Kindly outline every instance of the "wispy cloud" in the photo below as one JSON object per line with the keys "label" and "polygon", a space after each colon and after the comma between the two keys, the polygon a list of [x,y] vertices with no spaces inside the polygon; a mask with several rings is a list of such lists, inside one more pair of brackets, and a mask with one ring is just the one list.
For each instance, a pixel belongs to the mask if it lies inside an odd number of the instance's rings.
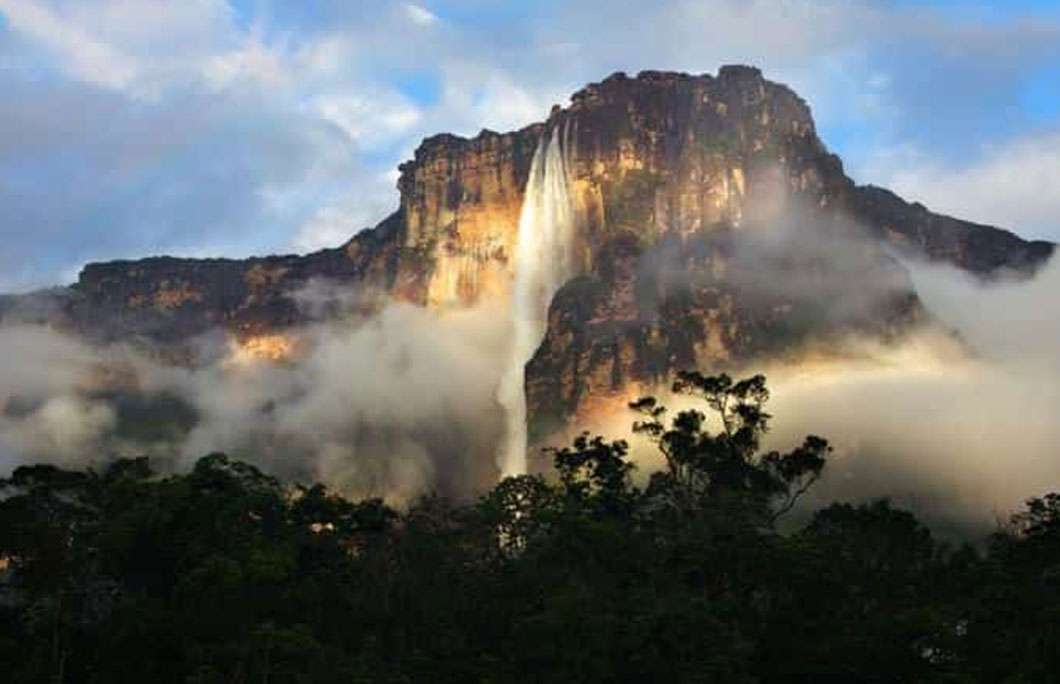
{"label": "wispy cloud", "polygon": [[336,126],[353,141],[368,148],[387,143],[406,134],[423,119],[423,112],[405,97],[393,90],[374,93],[353,94],[345,96],[333,94],[313,98],[310,102],[310,108],[322,119]]}
{"label": "wispy cloud", "polygon": [[159,99],[170,89],[205,82],[215,86],[229,86],[242,79],[274,86],[280,75],[283,56],[274,45],[266,45],[254,30],[241,30],[235,23],[235,15],[225,0],[97,0],[91,2],[44,0],[1,0],[0,10],[10,23],[12,29],[41,51],[41,56],[69,79],[124,93],[135,99]]}
{"label": "wispy cloud", "polygon": [[67,75],[94,85],[120,90],[129,86],[137,75],[138,69],[137,61],[110,44],[65,21],[48,7],[30,0],[0,0],[0,10],[13,28],[39,43],[56,58]]}
{"label": "wispy cloud", "polygon": [[438,21],[438,17],[428,9],[420,5],[412,3],[406,3],[405,8],[408,15],[412,22],[421,26],[430,26]]}

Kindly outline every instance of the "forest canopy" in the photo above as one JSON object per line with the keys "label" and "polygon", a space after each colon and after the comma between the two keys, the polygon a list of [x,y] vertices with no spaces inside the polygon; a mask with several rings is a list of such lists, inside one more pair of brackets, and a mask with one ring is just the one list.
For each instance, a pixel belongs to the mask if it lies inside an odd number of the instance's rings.
{"label": "forest canopy", "polygon": [[472,503],[427,495],[400,512],[375,499],[351,501],[322,486],[288,485],[249,464],[211,453],[184,474],[157,474],[146,459],[118,459],[99,469],[67,470],[48,465],[22,466],[0,482],[0,662],[8,682],[429,682],[476,683],[557,682],[1052,682],[1060,671],[1060,494],[1034,499],[978,547],[942,543],[915,516],[884,501],[830,504],[795,529],[777,526],[827,466],[829,442],[813,435],[788,453],[762,451],[761,440],[769,425],[766,379],[682,373],[673,390],[699,398],[699,408],[672,415],[652,397],[637,401],[635,430],[656,443],[666,466],[637,486],[626,442],[585,435],[552,453],[554,473],[507,478]]}

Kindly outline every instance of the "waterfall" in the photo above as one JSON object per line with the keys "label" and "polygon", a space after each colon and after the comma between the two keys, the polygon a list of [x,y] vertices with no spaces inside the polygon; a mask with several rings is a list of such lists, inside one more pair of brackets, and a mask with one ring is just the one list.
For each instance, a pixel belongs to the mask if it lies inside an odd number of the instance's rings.
{"label": "waterfall", "polygon": [[532,161],[519,221],[514,266],[515,279],[512,296],[513,334],[508,362],[498,389],[498,399],[505,411],[507,428],[497,461],[503,477],[526,473],[527,430],[525,386],[525,366],[540,344],[545,333],[549,305],[554,294],[572,274],[572,245],[575,225],[571,186],[569,125],[551,128],[540,140]]}

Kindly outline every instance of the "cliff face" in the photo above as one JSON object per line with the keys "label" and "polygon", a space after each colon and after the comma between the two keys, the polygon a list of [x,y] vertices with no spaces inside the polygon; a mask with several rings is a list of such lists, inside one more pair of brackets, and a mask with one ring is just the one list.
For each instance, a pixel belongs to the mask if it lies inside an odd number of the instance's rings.
{"label": "cliff face", "polygon": [[27,298],[0,298],[0,319],[41,318],[100,340],[139,339],[169,347],[217,326],[242,339],[279,332],[312,319],[297,294],[317,280],[356,294],[384,293],[430,307],[452,307],[510,298],[520,212],[533,158],[545,133],[564,136],[577,227],[573,246],[576,277],[559,291],[551,306],[545,338],[527,368],[527,389],[533,432],[544,434],[592,407],[593,402],[667,377],[674,369],[696,366],[721,367],[858,332],[887,339],[925,315],[906,275],[887,251],[947,262],[981,276],[1031,271],[1052,255],[1052,243],[1027,242],[1006,231],[940,216],[878,188],[857,186],[818,139],[808,105],[787,87],[765,80],[757,69],[730,65],[713,77],[646,71],[633,78],[619,73],[574,94],[567,108],[555,107],[546,121],[506,135],[484,131],[472,140],[444,134],[427,139],[400,169],[400,209],[374,229],[361,232],[341,247],[308,255],[231,260],[154,259],[88,265],[72,288]]}
{"label": "cliff face", "polygon": [[402,247],[407,257],[401,269],[419,282],[419,289],[404,294],[429,306],[470,305],[484,298],[507,297],[511,279],[511,256],[514,252],[520,211],[530,166],[543,126],[534,126],[516,133],[501,135],[486,130],[470,141],[445,134],[427,139],[416,152],[413,160],[402,165],[398,184],[401,194],[401,213],[405,217]]}
{"label": "cliff face", "polygon": [[364,294],[396,292],[417,287],[398,278],[400,211],[375,228],[361,232],[343,246],[306,255],[273,256],[241,260],[225,259],[184,259],[165,257],[87,264],[73,286],[20,296],[0,297],[0,321],[42,323],[83,335],[94,342],[130,341],[152,347],[174,347],[208,331],[220,328],[240,339],[267,334],[307,322],[314,315],[299,303],[299,293],[315,282],[325,282]]}

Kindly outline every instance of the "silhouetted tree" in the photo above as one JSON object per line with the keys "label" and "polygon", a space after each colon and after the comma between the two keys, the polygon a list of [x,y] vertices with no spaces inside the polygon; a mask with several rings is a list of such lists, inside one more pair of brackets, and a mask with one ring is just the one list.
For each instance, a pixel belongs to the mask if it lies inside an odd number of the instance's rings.
{"label": "silhouetted tree", "polygon": [[764,376],[758,375],[737,382],[727,375],[708,376],[693,371],[680,373],[672,388],[674,392],[701,398],[711,414],[695,409],[680,411],[667,427],[663,421],[666,411],[652,396],[631,403],[630,407],[645,417],[636,423],[633,430],[654,440],[665,459],[666,469],[652,477],[651,493],[684,510],[694,510],[706,498],[733,500],[757,508],[764,524],[771,524],[790,509],[820,475],[831,449],[826,440],[810,435],[801,446],[785,454],[774,451],[760,453],[761,441],[768,429],[770,415],[763,410],[769,396]]}

